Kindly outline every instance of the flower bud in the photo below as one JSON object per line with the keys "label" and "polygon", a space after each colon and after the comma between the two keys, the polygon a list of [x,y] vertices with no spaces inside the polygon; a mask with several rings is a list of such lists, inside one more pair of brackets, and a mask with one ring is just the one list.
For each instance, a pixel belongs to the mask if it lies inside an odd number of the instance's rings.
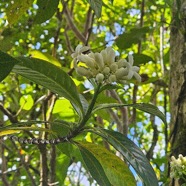
{"label": "flower bud", "polygon": [[122,79],[122,77],[127,75],[128,74],[128,70],[129,69],[125,68],[121,67],[123,68],[118,69],[115,74],[117,78],[118,79]]}
{"label": "flower bud", "polygon": [[115,52],[111,47],[107,47],[109,48],[106,48],[107,56],[107,60],[108,64],[111,64],[115,62]]}
{"label": "flower bud", "polygon": [[110,67],[110,68],[112,72],[116,72],[117,68],[118,70],[118,65],[116,63],[112,63]]}
{"label": "flower bud", "polygon": [[99,69],[103,69],[104,67],[104,63],[102,55],[99,53],[95,53],[95,60],[99,68]]}
{"label": "flower bud", "polygon": [[121,59],[117,62],[118,68],[125,67],[125,63],[126,63],[128,62],[124,59]]}
{"label": "flower bud", "polygon": [[95,59],[95,56],[93,52],[92,52],[88,54],[88,56],[94,59]]}
{"label": "flower bud", "polygon": [[77,73],[82,76],[91,77],[92,75],[90,71],[86,68],[84,67],[77,67],[76,70]]}
{"label": "flower bud", "polygon": [[107,64],[107,54],[106,50],[102,50],[100,53],[102,56],[104,63],[105,64]]}
{"label": "flower bud", "polygon": [[104,79],[104,75],[100,73],[99,72],[96,76],[96,80],[98,83],[102,83]]}
{"label": "flower bud", "polygon": [[105,67],[103,70],[103,72],[106,76],[107,75],[110,73],[110,68],[109,67]]}
{"label": "flower bud", "polygon": [[112,84],[112,82],[116,82],[116,76],[115,75],[111,75],[109,76],[109,80]]}
{"label": "flower bud", "polygon": [[95,63],[94,59],[88,56],[89,55],[82,55],[84,54],[80,55],[76,58],[80,61],[86,63],[86,65],[90,68],[94,68],[95,67]]}

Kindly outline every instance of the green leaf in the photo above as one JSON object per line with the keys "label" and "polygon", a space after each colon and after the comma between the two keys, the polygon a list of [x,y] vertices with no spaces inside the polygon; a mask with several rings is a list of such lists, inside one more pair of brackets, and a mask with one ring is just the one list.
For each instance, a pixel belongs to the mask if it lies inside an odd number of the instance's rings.
{"label": "green leaf", "polygon": [[83,158],[84,162],[86,165],[89,171],[92,176],[97,182],[99,185],[104,186],[111,186],[111,184],[108,179],[100,163],[99,162],[91,152],[82,146],[79,146],[80,151]]}
{"label": "green leaf", "polygon": [[94,11],[97,17],[100,18],[101,17],[102,7],[102,0],[88,0],[88,4],[89,3],[91,7]]}
{"label": "green leaf", "polygon": [[154,63],[154,61],[151,57],[144,54],[133,54],[134,60],[135,65],[139,65],[149,63],[147,62],[153,61]]}
{"label": "green leaf", "polygon": [[81,118],[83,117],[83,111],[79,96],[75,85],[73,81],[67,73],[65,72],[60,68],[46,61],[38,59],[32,58],[20,57],[18,58],[20,62],[19,64],[14,66],[13,71],[34,82],[41,85],[55,93],[56,93],[60,96],[64,97],[70,101]]}
{"label": "green leaf", "polygon": [[23,15],[26,11],[26,10],[30,8],[34,0],[13,0],[15,1],[10,1],[7,8],[6,9],[7,21],[8,19],[9,24],[13,24],[17,22]]}
{"label": "green leaf", "polygon": [[[89,162],[88,166],[90,167],[89,170],[90,171],[95,171],[94,173],[97,179],[96,171],[97,172],[102,167],[106,175],[106,176],[111,184],[112,185],[117,186],[132,186],[136,185],[135,180],[127,165],[118,157],[103,147],[95,144],[89,143],[84,143],[82,142],[77,145],[80,147],[80,151],[82,152],[82,148],[83,148],[83,153],[82,153],[83,157],[86,162]],[[98,166],[95,164],[98,162],[102,165],[98,167],[97,168],[97,170],[93,170],[93,167],[91,167],[91,165],[94,166],[94,167]],[[98,183],[101,185],[105,185],[105,184]],[[110,184],[107,183],[106,185],[110,185]],[[97,159],[97,161],[93,161],[96,159]],[[102,180],[103,182],[103,177]]]}
{"label": "green leaf", "polygon": [[61,137],[66,136],[67,136],[71,129],[72,125],[73,124],[62,120],[57,120],[59,121],[55,121],[50,123],[51,124],[50,126],[52,127],[50,127],[52,131],[56,133],[57,135]]}
{"label": "green leaf", "polygon": [[14,58],[7,54],[1,51],[0,52],[0,81],[2,81],[5,77],[6,79],[6,77],[11,71],[15,64],[16,64],[20,61],[18,61]]}
{"label": "green leaf", "polygon": [[166,118],[164,114],[154,105],[146,103],[129,104],[121,104],[115,103],[112,103],[108,104],[102,104],[98,105],[94,108],[93,113],[98,111],[102,109],[112,108],[121,107],[128,106],[126,107],[130,106],[145,112],[159,117],[164,123],[168,123],[166,122]]}
{"label": "green leaf", "polygon": [[120,35],[116,40],[116,44],[119,48],[123,50],[131,47],[133,43],[134,44],[140,43],[139,42],[145,37],[146,33],[150,32],[148,27],[143,27],[141,28],[135,28],[130,30],[130,32],[126,32]]}
{"label": "green leaf", "polygon": [[94,132],[97,134],[102,137],[109,143],[125,157],[125,158],[132,166],[136,171],[138,175],[139,175],[146,186],[158,186],[158,181],[156,177],[155,173],[150,164],[148,160],[139,147],[135,145],[132,141],[122,134],[118,132],[106,130],[104,129],[99,129],[99,131],[98,133]]}
{"label": "green leaf", "polygon": [[46,21],[52,17],[56,11],[59,3],[59,0],[37,0],[37,4],[39,8],[35,18],[35,23],[39,24],[44,22]]}
{"label": "green leaf", "polygon": [[20,106],[23,110],[30,110],[34,104],[34,101],[31,95],[24,95],[20,98],[19,102]]}

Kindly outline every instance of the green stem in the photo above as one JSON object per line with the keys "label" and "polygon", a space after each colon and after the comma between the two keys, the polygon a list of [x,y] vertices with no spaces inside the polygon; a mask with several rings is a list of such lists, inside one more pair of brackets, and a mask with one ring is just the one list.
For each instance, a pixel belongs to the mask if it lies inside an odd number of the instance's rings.
{"label": "green stem", "polygon": [[101,84],[98,84],[98,85],[95,91],[92,99],[90,104],[84,117],[78,126],[74,131],[72,131],[71,135],[69,137],[71,138],[77,135],[82,128],[86,125],[86,123],[89,119],[91,117],[92,111],[96,102],[96,100],[100,92]]}

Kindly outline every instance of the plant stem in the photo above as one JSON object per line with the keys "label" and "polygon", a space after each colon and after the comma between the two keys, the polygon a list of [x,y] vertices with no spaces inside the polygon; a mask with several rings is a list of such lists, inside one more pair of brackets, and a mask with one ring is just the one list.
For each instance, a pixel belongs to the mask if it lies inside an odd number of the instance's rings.
{"label": "plant stem", "polygon": [[91,115],[93,109],[96,102],[96,100],[100,92],[101,84],[98,84],[98,85],[95,91],[92,99],[90,104],[84,117],[76,129],[73,131],[72,132],[70,136],[67,138],[71,138],[77,135],[82,128],[86,125],[86,123],[89,119]]}

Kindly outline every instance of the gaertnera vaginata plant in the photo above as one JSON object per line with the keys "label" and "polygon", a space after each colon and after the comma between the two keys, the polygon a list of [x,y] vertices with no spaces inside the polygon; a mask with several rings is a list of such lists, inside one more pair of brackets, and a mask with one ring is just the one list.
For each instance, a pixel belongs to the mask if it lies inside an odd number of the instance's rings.
{"label": "gaertnera vaginata plant", "polygon": [[135,66],[133,66],[134,61],[132,55],[128,55],[128,61],[125,59],[121,59],[117,61],[115,61],[116,55],[115,56],[115,51],[110,47],[108,47],[100,52],[100,53],[96,52],[96,53],[91,52],[87,54],[82,53],[90,49],[89,47],[85,46],[78,45],[75,50],[75,52],[71,55],[74,59],[74,67],[77,73],[82,76],[85,76],[87,79],[94,78],[98,84],[101,83],[115,83],[113,82],[120,83],[126,83],[126,80],[129,80],[134,76],[138,82],[141,82],[141,78],[139,74],[138,75],[139,67]]}

